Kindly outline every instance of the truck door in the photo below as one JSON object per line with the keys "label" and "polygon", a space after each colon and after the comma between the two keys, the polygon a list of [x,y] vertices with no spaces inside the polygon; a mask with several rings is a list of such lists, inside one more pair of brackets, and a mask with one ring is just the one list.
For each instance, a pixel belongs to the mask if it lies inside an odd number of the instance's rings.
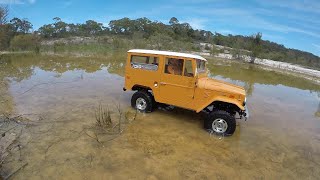
{"label": "truck door", "polygon": [[193,61],[191,59],[173,58],[169,57],[165,57],[165,61],[164,72],[162,72],[160,79],[160,95],[162,102],[168,104],[177,106],[190,109],[193,109],[194,90],[195,86],[195,81],[193,65],[192,66]]}

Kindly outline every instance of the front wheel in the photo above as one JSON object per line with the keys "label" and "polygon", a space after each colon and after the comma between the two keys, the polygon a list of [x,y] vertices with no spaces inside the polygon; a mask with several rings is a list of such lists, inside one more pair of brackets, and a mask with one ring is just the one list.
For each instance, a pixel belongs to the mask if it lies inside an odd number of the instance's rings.
{"label": "front wheel", "polygon": [[134,93],[131,100],[131,106],[141,112],[151,112],[153,110],[154,102],[153,97],[150,92],[144,91],[138,91]]}
{"label": "front wheel", "polygon": [[204,122],[204,128],[210,130],[219,135],[224,135],[228,136],[233,134],[236,128],[236,121],[234,116],[227,112],[222,110],[217,110],[212,112],[207,116],[207,117]]}

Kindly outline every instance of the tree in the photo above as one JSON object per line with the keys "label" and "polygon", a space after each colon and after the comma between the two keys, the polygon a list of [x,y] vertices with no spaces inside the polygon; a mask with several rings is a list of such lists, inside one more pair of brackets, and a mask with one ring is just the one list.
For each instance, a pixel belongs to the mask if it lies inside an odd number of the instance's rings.
{"label": "tree", "polygon": [[10,43],[10,39],[12,38],[13,34],[11,28],[9,24],[2,24],[4,25],[0,25],[0,50],[4,50],[8,48]]}
{"label": "tree", "polygon": [[213,56],[217,55],[218,53],[219,55],[219,50],[217,48],[213,43],[210,50],[210,55]]}
{"label": "tree", "polygon": [[124,18],[117,20],[113,20],[109,22],[110,31],[115,34],[117,34],[132,35],[135,31],[136,29],[134,25],[134,22],[132,21],[128,18]]}
{"label": "tree", "polygon": [[52,19],[56,22],[53,25],[54,30],[53,37],[57,37],[59,38],[61,37],[65,37],[67,32],[67,24],[60,19],[62,18],[56,17]]}
{"label": "tree", "polygon": [[251,58],[250,63],[254,63],[254,62],[256,58],[261,52],[262,46],[261,48],[262,34],[263,33],[259,32],[258,33],[251,36],[250,38],[251,42],[251,46],[250,51],[251,49],[251,56],[250,54]]}
{"label": "tree", "polygon": [[179,22],[177,18],[176,17],[172,17],[169,21],[169,24],[172,25],[179,24]]}
{"label": "tree", "polygon": [[184,23],[180,24],[173,24],[172,27],[176,37],[178,40],[178,38],[183,39],[187,39],[193,35],[191,34],[190,34],[193,30],[191,26],[189,26],[191,25],[187,23]]}
{"label": "tree", "polygon": [[22,34],[20,35],[14,36],[12,40],[11,41],[10,46],[12,50],[33,50],[37,52],[39,52],[40,41],[38,36],[31,34]]}
{"label": "tree", "polygon": [[61,22],[61,18],[57,17],[55,17],[52,19],[56,22],[54,23]]}
{"label": "tree", "polygon": [[7,18],[9,14],[9,11],[7,6],[0,6],[0,50],[2,50],[8,48],[10,41],[11,37],[12,39],[12,34],[11,27],[8,23],[7,25]]}
{"label": "tree", "polygon": [[22,19],[22,20],[18,18],[17,19],[16,17],[11,20],[10,21],[11,27],[12,25],[13,31],[17,34],[24,34],[29,33],[33,26],[27,19]]}
{"label": "tree", "polygon": [[236,38],[234,42],[233,41],[233,45],[232,48],[231,53],[233,57],[234,58],[240,60],[242,59],[242,54],[241,47],[243,43],[242,42],[240,38]]}
{"label": "tree", "polygon": [[55,31],[53,25],[51,24],[47,24],[49,25],[44,25],[38,29],[38,32],[45,38],[52,38]]}
{"label": "tree", "polygon": [[170,36],[163,34],[157,33],[155,34],[149,38],[149,39],[151,43],[154,47],[153,48],[160,50],[162,50],[166,48],[166,49],[170,49],[170,44],[173,40]]}
{"label": "tree", "polygon": [[224,45],[224,36],[222,34],[215,32],[215,34],[213,40],[217,45]]}
{"label": "tree", "polygon": [[80,26],[82,25],[78,24],[75,24],[72,23],[68,24],[68,34],[72,36],[75,36],[80,35]]}
{"label": "tree", "polygon": [[100,33],[104,30],[104,28],[102,24],[103,23],[97,23],[97,22],[92,20],[88,20],[87,22],[86,20],[86,23],[81,25],[80,28],[86,36],[87,35],[96,35]]}
{"label": "tree", "polygon": [[138,32],[144,34],[144,37],[148,37],[147,38],[151,36],[154,32],[154,28],[153,27],[154,23],[152,21],[145,17],[141,18],[140,18],[136,20],[135,19],[135,24],[137,31],[140,31]]}
{"label": "tree", "polygon": [[7,6],[0,6],[0,25],[3,25],[7,23],[7,18],[9,14],[9,11]]}

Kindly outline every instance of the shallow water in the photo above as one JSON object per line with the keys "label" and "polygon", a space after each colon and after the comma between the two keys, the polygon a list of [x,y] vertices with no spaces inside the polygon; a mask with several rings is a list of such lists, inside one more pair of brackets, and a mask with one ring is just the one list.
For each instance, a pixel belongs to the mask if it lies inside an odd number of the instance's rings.
{"label": "shallow water", "polygon": [[101,143],[87,135],[93,132],[87,129],[95,123],[95,108],[101,103],[110,107],[113,112],[112,117],[117,118],[116,105],[120,105],[121,109],[126,115],[134,112],[130,107],[131,92],[123,92],[125,52],[111,54],[107,57],[91,57],[83,58],[56,56],[18,55],[2,56],[0,60],[0,75],[1,85],[0,111],[16,115],[21,114],[34,124],[25,127],[21,142],[22,147],[21,151],[14,151],[7,159],[2,169],[3,174],[8,174],[27,162],[26,166],[14,175],[14,179],[103,179],[169,179],[187,178],[198,179],[229,179],[233,178],[252,179],[317,179],[320,175],[320,86],[302,78],[264,69],[257,66],[230,61],[209,60],[210,76],[246,87],[248,95],[248,106],[250,110],[250,117],[248,121],[239,120],[235,134],[230,137],[221,137],[209,134],[202,129],[203,115],[177,108],[171,111],[159,110],[149,114],[139,114],[133,122],[124,124],[121,135],[98,135]]}

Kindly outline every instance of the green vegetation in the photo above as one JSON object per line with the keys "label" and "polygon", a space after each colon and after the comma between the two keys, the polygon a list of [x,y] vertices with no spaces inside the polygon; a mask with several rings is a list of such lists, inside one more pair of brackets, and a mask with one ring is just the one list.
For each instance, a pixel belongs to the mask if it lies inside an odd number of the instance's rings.
{"label": "green vegetation", "polygon": [[250,53],[251,61],[249,62],[254,63],[255,59],[255,58],[259,56],[261,52],[261,50],[262,46],[261,48],[262,35],[261,33],[257,33],[257,34],[251,36],[251,44],[250,48],[251,54]]}
{"label": "green vegetation", "polygon": [[14,51],[18,51],[33,50],[38,53],[40,49],[40,41],[39,37],[35,36],[31,34],[20,34],[22,35],[18,35],[14,36],[10,42],[10,48]]}
{"label": "green vegetation", "polygon": [[[106,54],[108,51],[116,49],[143,48],[180,51],[201,51],[200,42],[204,42],[210,44],[211,46],[206,45],[204,49],[213,55],[220,52],[214,45],[219,45],[232,48],[231,53],[235,59],[241,59],[243,55],[249,55],[253,64],[256,57],[269,59],[297,64],[316,69],[320,69],[320,57],[314,55],[310,53],[294,49],[289,49],[279,44],[273,42],[262,40],[262,33],[259,32],[251,36],[233,35],[230,34],[226,36],[218,33],[213,33],[209,31],[194,29],[187,23],[180,23],[178,19],[173,17],[169,20],[169,24],[165,24],[157,21],[152,21],[144,17],[133,20],[126,18],[110,21],[108,27],[102,26],[104,25],[93,20],[89,20],[82,24],[67,23],[62,21],[59,17],[53,18],[54,22],[50,24],[46,24],[31,33],[32,25],[27,19],[14,18],[8,22],[8,8],[4,7],[0,7],[0,50],[33,50],[37,52],[53,51],[55,53],[71,53],[75,52],[97,54]],[[71,38],[82,37],[83,40],[74,42]],[[55,43],[45,43],[50,41]]]}

